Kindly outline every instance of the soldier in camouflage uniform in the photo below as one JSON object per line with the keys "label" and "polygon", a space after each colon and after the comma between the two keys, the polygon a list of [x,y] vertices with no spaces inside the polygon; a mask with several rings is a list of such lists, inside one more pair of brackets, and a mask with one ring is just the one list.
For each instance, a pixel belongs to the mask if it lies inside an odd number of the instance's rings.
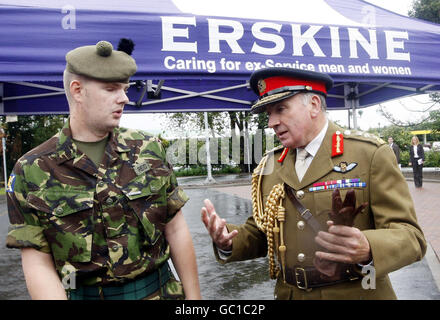
{"label": "soldier in camouflage uniform", "polygon": [[[137,71],[135,61],[125,52],[114,50],[109,42],[101,41],[95,46],[79,47],[66,55],[67,66],[64,76],[66,93],[70,110],[70,117],[59,133],[19,159],[10,178],[7,192],[10,227],[7,239],[7,247],[22,249],[22,264],[29,292],[33,299],[151,299],[199,299],[200,293],[194,249],[188,229],[180,209],[188,199],[178,184],[160,141],[145,132],[119,128],[119,121],[127,101],[128,78]],[[168,265],[171,256],[181,281],[175,279]]]}

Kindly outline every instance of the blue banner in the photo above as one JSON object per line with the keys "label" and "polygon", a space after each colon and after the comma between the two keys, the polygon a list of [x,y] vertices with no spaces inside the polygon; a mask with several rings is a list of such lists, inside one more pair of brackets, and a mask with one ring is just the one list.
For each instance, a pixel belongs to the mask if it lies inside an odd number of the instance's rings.
{"label": "blue banner", "polygon": [[[133,56],[139,66],[133,80],[165,80],[165,89],[170,83],[181,91],[200,92],[237,85],[246,81],[254,70],[267,67],[282,66],[329,73],[337,83],[358,83],[360,105],[364,106],[407,94],[407,90],[399,88],[399,84],[412,89],[416,93],[427,86],[436,89],[440,83],[440,60],[437,56],[440,46],[440,26],[397,15],[359,0],[312,0],[301,4],[290,21],[284,12],[280,12],[280,20],[273,19],[276,12],[268,9],[267,18],[250,19],[246,10],[229,10],[233,16],[221,16],[229,9],[220,7],[232,2],[226,1],[211,10],[200,8],[188,9],[184,1],[127,1],[109,9],[104,1],[95,1],[89,5],[86,1],[71,1],[69,5],[57,7],[52,1],[22,1],[0,2],[0,81],[5,83],[3,90],[4,97],[48,92],[41,88],[23,89],[11,81],[53,82],[54,87],[62,88],[62,75],[65,65],[65,54],[76,47],[93,44],[101,40],[111,41],[115,47],[121,37],[130,38],[136,43]],[[5,98],[3,113],[30,111],[32,103]],[[331,93],[329,107],[342,108],[346,105],[344,87],[336,87]],[[218,94],[249,101],[256,98],[247,87]],[[65,105],[62,95],[54,94],[43,99],[46,112],[54,112],[58,104]],[[375,91],[376,85],[392,83],[396,86],[383,88],[379,94],[362,96],[362,92]],[[317,10],[316,17],[305,17],[310,5],[320,5],[323,10]],[[171,98],[183,93],[166,90],[162,98]],[[207,99],[197,96],[190,100],[196,110],[194,100],[203,105]],[[140,94],[138,88],[131,88],[133,102]],[[161,106],[162,110],[180,109],[173,103],[167,107]],[[230,107],[249,109],[249,105],[239,105],[232,103]],[[129,106],[127,110],[140,111],[135,106]],[[30,112],[36,112],[42,108],[41,104]],[[148,111],[157,110],[153,103]],[[223,104],[217,108],[230,108]],[[205,106],[212,110],[214,106]]]}

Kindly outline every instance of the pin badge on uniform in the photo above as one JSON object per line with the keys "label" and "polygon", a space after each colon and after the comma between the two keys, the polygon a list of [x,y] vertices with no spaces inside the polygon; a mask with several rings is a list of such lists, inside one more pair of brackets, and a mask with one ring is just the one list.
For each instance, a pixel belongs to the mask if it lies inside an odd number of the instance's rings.
{"label": "pin badge on uniform", "polygon": [[133,196],[138,195],[142,193],[140,190],[134,190],[136,191],[132,191],[127,194],[127,196]]}
{"label": "pin badge on uniform", "polygon": [[348,172],[354,169],[357,165],[357,163],[353,162],[349,164],[346,162],[342,162],[338,165],[334,166],[333,171],[339,172],[342,173]]}

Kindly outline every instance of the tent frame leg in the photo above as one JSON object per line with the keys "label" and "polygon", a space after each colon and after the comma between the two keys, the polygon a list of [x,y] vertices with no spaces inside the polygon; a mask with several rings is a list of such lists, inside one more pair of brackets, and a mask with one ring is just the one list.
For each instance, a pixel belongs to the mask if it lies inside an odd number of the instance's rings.
{"label": "tent frame leg", "polygon": [[357,110],[359,107],[359,92],[358,83],[347,83],[349,84],[344,84],[344,93],[345,99],[344,97],[345,108],[352,111],[353,127],[354,131],[358,129],[357,118]]}

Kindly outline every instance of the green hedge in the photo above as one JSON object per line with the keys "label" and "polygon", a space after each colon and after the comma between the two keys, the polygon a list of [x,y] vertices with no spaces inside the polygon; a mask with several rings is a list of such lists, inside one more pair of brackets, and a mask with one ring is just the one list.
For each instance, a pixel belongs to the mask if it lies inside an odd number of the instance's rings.
{"label": "green hedge", "polygon": [[[206,166],[192,166],[187,168],[183,168],[174,171],[176,176],[178,177],[187,176],[198,176],[207,175],[207,170]],[[241,172],[240,168],[238,167],[225,165],[220,168],[213,168],[212,173],[215,174],[227,174],[232,173],[236,174]]]}
{"label": "green hedge", "polygon": [[400,163],[402,167],[407,167],[409,162],[410,157],[409,152],[410,151],[401,151],[400,156]]}
{"label": "green hedge", "polygon": [[[425,158],[424,167],[440,167],[440,152],[432,151],[433,150],[426,152],[425,153]],[[408,167],[409,159],[410,159],[409,152],[410,151],[402,151],[400,155],[400,162],[403,168],[404,167]]]}
{"label": "green hedge", "polygon": [[425,158],[424,167],[440,167],[440,152],[430,151],[429,152],[425,152]]}

